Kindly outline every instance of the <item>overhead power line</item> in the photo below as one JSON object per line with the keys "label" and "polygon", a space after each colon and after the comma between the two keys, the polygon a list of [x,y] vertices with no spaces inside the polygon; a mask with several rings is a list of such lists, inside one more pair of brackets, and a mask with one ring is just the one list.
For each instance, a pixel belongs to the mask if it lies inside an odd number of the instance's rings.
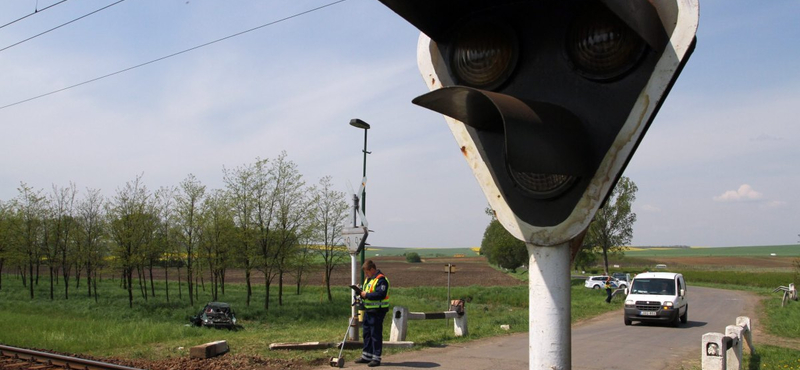
{"label": "overhead power line", "polygon": [[270,22],[262,25],[202,44],[152,60],[130,67],[69,86],[56,90],[2,106],[0,106],[0,110],[48,96],[113,76],[176,56],[198,49],[238,36],[266,27],[279,23],[307,14],[320,10],[345,1],[347,0],[338,0],[330,3]]}
{"label": "overhead power line", "polygon": [[29,14],[19,18],[15,20],[0,26],[0,29],[29,17],[33,15],[38,14],[46,10],[62,3],[66,2],[68,0],[62,0],[58,2],[46,7],[41,9],[40,11],[38,8],[38,2],[37,5],[37,9],[33,12]]}
{"label": "overhead power line", "polygon": [[50,29],[28,38],[8,46],[1,49],[0,48],[0,52],[4,51],[10,48],[28,41],[45,34],[62,27],[70,24],[84,18],[99,12],[126,0],[120,0],[116,2],[108,5],[102,8],[96,10],[77,18]]}

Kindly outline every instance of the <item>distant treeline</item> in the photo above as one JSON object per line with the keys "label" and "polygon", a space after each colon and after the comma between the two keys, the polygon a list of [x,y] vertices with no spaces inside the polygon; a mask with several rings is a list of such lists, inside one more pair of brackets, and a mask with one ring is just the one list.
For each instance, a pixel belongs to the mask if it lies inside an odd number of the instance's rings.
{"label": "distant treeline", "polygon": [[89,295],[97,295],[96,282],[99,270],[112,270],[115,276],[121,276],[121,287],[127,290],[131,308],[136,294],[144,300],[155,296],[153,268],[165,268],[165,284],[169,284],[166,267],[173,266],[186,271],[178,274],[179,296],[182,283],[187,286],[191,305],[197,295],[196,281],[206,273],[210,276],[213,299],[217,299],[218,288],[224,295],[226,270],[232,267],[245,270],[248,307],[252,296],[251,275],[259,273],[265,276],[264,309],[269,307],[271,283],[278,284],[278,303],[282,304],[284,274],[294,275],[299,295],[300,282],[307,267],[324,261],[324,271],[330,300],[330,275],[334,267],[346,260],[347,252],[341,244],[341,233],[349,207],[344,193],[333,190],[330,177],[324,177],[315,185],[308,185],[294,163],[284,153],[272,160],[257,158],[255,162],[234,168],[223,168],[224,189],[209,190],[191,173],[177,186],[149,190],[138,177],[117,189],[113,197],[107,198],[93,188],[79,194],[75,183],[65,187],[54,186],[49,194],[21,183],[16,197],[6,201],[0,200],[0,290],[4,265],[20,275],[32,299],[41,274],[50,282],[50,300],[55,298],[54,285],[62,279],[63,295],[68,300],[70,287],[77,288],[84,277]]}

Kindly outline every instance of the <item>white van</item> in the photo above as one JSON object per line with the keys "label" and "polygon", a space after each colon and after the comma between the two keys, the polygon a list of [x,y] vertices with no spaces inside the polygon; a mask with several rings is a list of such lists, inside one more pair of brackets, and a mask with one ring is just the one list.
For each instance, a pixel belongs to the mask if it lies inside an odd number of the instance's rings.
{"label": "white van", "polygon": [[688,321],[688,301],[686,293],[686,284],[683,276],[679,273],[661,272],[647,272],[636,275],[626,291],[627,296],[625,301],[624,318],[624,325],[631,325],[633,321],[661,322],[677,326]]}

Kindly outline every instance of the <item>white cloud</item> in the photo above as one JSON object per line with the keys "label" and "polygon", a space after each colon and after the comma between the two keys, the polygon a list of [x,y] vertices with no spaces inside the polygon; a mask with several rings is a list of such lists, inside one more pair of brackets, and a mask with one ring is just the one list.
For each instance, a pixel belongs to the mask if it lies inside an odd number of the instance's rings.
{"label": "white cloud", "polygon": [[642,206],[642,210],[646,212],[660,212],[661,210],[662,209],[658,207],[650,204],[644,204],[646,205]]}
{"label": "white cloud", "polygon": [[771,209],[782,208],[787,206],[787,202],[774,200],[765,203],[762,206],[763,209]]}
{"label": "white cloud", "polygon": [[714,201],[721,202],[733,202],[740,201],[757,200],[762,198],[764,196],[759,192],[754,190],[751,186],[747,184],[743,184],[736,190],[729,190],[723,193],[722,195],[713,197]]}

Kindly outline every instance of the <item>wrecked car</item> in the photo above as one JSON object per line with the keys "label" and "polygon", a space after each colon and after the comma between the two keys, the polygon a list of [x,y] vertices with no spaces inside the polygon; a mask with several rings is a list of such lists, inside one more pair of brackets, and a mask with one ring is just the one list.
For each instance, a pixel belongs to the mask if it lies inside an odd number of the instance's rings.
{"label": "wrecked car", "polygon": [[218,328],[237,329],[237,322],[234,311],[228,303],[220,302],[209,302],[197,315],[190,318],[190,324],[201,327]]}

